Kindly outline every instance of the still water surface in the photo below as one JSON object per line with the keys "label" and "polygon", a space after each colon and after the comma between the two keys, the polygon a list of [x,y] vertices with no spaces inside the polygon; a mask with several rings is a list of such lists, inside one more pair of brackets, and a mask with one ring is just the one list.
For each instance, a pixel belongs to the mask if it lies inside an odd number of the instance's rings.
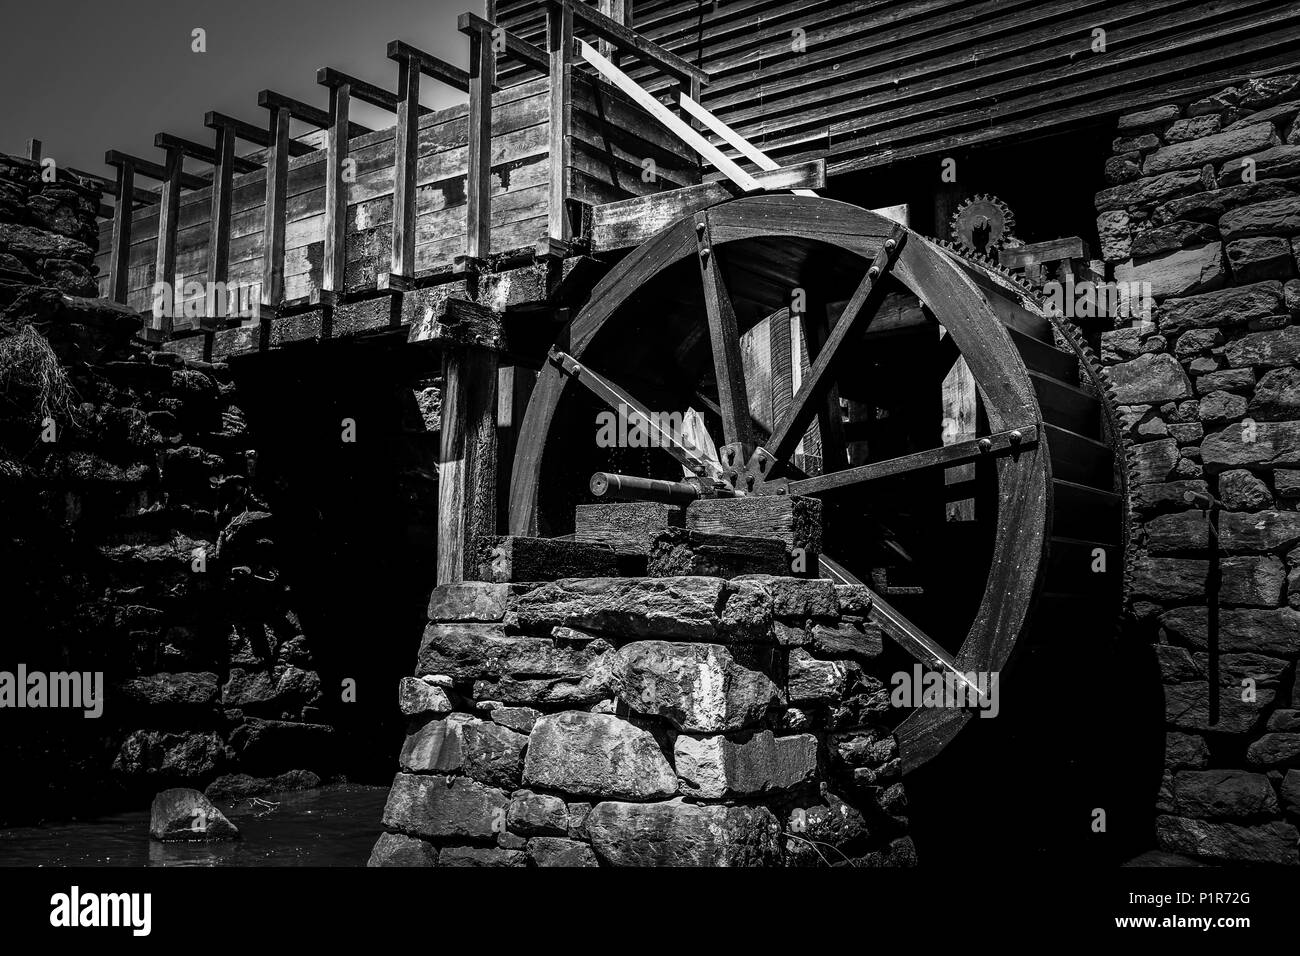
{"label": "still water surface", "polygon": [[279,805],[273,809],[260,807],[247,798],[214,801],[241,831],[240,840],[207,844],[163,844],[150,839],[148,810],[123,813],[94,820],[0,830],[0,866],[364,866],[381,828],[379,823],[387,795],[387,787],[338,784],[312,790],[265,794],[261,799]]}

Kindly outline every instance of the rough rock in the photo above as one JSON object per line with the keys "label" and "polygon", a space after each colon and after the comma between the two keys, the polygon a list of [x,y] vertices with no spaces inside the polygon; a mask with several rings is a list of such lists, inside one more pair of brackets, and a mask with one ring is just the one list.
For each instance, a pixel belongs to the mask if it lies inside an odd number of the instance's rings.
{"label": "rough rock", "polygon": [[1128,283],[1149,282],[1151,286],[1150,294],[1158,300],[1192,295],[1217,289],[1225,282],[1222,243],[1214,242],[1203,246],[1185,249],[1137,264],[1130,262],[1117,266],[1115,270],[1116,281]]}
{"label": "rough rock", "polygon": [[1161,303],[1156,312],[1157,325],[1162,334],[1171,336],[1192,328],[1220,327],[1230,325],[1244,325],[1249,321],[1283,313],[1283,286],[1279,281],[1266,281],[1195,296],[1169,299]]}
{"label": "rough rock", "polygon": [[1270,370],[1260,377],[1254,395],[1249,402],[1248,413],[1254,420],[1300,420],[1300,369],[1288,366]]}
{"label": "rough rock", "polygon": [[399,772],[394,779],[382,820],[385,828],[434,839],[454,838],[491,839],[504,827],[508,802],[507,797],[501,790],[485,786],[467,777],[424,776]]}
{"label": "rough rock", "polygon": [[454,708],[445,690],[421,678],[408,677],[401,680],[399,691],[399,704],[401,712],[407,716],[414,716],[426,713],[442,714],[451,712]]}
{"label": "rough rock", "polygon": [[1272,787],[1265,775],[1230,769],[1180,771],[1173,776],[1173,795],[1178,814],[1199,818],[1239,818],[1278,813],[1278,803]]}
{"label": "rough rock", "polygon": [[[1220,614],[1219,646],[1222,653],[1254,653],[1280,657],[1292,657],[1300,652],[1300,611],[1289,608],[1272,609],[1223,609]],[[1178,607],[1160,616],[1160,623],[1172,634],[1195,649],[1204,650],[1207,646],[1207,608],[1203,607]]]}
{"label": "rough rock", "polygon": [[635,800],[650,800],[675,794],[677,787],[677,778],[655,739],[650,733],[612,715],[565,712],[540,718],[530,734],[524,771],[524,782],[526,786],[563,791],[574,795]]}
{"label": "rough rock", "polygon": [[511,832],[528,837],[551,836],[566,836],[568,831],[568,812],[565,802],[558,797],[521,790],[512,796],[507,815],[507,826]]}
{"label": "rough rock", "polygon": [[794,618],[835,616],[841,611],[834,583],[825,579],[805,579],[767,575],[747,575],[732,582],[751,581],[761,584],[771,597],[773,613],[780,617]]}
{"label": "rough rock", "polygon": [[599,865],[596,855],[589,845],[574,840],[551,837],[537,837],[529,841],[527,851],[530,859],[536,867],[595,867]]}
{"label": "rough rock", "polygon": [[517,598],[516,613],[521,627],[539,627],[568,626],[596,632],[616,633],[623,637],[681,638],[713,640],[725,582],[720,579],[701,577],[676,577],[672,578],[618,578],[568,579],[550,583]]}
{"label": "rough rock", "polygon": [[1202,460],[1207,467],[1214,468],[1219,466],[1231,468],[1246,465],[1300,465],[1300,421],[1270,422],[1247,420],[1206,436],[1201,446]]}
{"label": "rough rock", "polygon": [[1255,726],[1274,699],[1276,693],[1269,689],[1258,689],[1256,701],[1243,701],[1240,687],[1220,687],[1219,692],[1219,715],[1216,724],[1210,725],[1208,704],[1209,686],[1205,681],[1164,685],[1165,721],[1177,729],[1188,731],[1226,733],[1243,733]]}
{"label": "rough rock", "polygon": [[463,624],[431,624],[426,627],[417,662],[418,674],[446,674],[458,681],[513,676],[565,678],[578,681],[590,673],[597,659],[609,646],[602,641],[592,641],[582,646],[562,646],[550,638],[508,636],[499,624]]}
{"label": "rough rock", "polygon": [[1237,864],[1249,862],[1294,865],[1300,862],[1296,848],[1300,833],[1294,826],[1279,821],[1253,826],[1218,823],[1166,815],[1157,817],[1156,826],[1159,844],[1164,849],[1201,858]]}
{"label": "rough rock", "polygon": [[1135,562],[1133,575],[1132,592],[1134,596],[1166,601],[1192,600],[1204,595],[1209,571],[1208,560],[1144,556]]}
{"label": "rough rock", "polygon": [[1290,547],[1300,541],[1300,512],[1261,511],[1254,513],[1223,512],[1219,518],[1220,546],[1226,552],[1266,552]]}
{"label": "rough rock", "polygon": [[718,645],[643,641],[624,646],[615,654],[612,666],[614,686],[618,697],[635,712],[663,717],[680,730],[697,733],[715,733],[739,729],[760,722],[771,708],[781,701],[779,689],[765,673],[742,666],[728,649]]}
{"label": "rough rock", "polygon": [[1249,471],[1238,469],[1224,472],[1219,475],[1219,497],[1225,508],[1237,511],[1255,511],[1272,504],[1272,496],[1267,485]]}
{"label": "rough rock", "polygon": [[519,786],[528,737],[493,722],[455,713],[447,718],[430,720],[407,737],[400,755],[400,765],[409,771],[445,773],[462,770],[477,781],[508,789]]}
{"label": "rough rock", "polygon": [[791,704],[833,700],[843,695],[848,676],[848,669],[843,662],[816,659],[803,648],[796,648],[790,652],[787,679],[787,693]]}
{"label": "rough rock", "polygon": [[675,744],[674,761],[683,795],[712,799],[735,795],[744,796],[791,788],[812,779],[817,771],[817,738],[808,734],[777,738],[769,731],[761,731],[745,739],[730,740],[722,736],[699,738],[679,735]]}
{"label": "rough rock", "polygon": [[1147,548],[1153,554],[1169,553],[1206,548],[1209,541],[1209,524],[1205,511],[1184,511],[1151,518],[1144,526]]}
{"label": "rough rock", "polygon": [[1112,366],[1109,370],[1109,376],[1115,392],[1115,400],[1121,405],[1157,404],[1189,397],[1193,392],[1186,374],[1175,357],[1167,353],[1147,353],[1127,362]]}
{"label": "rough rock", "polygon": [[1226,240],[1260,236],[1290,236],[1300,233],[1300,197],[1289,196],[1282,198],[1238,207],[1223,215],[1219,225]]}
{"label": "rough rock", "polygon": [[541,712],[531,707],[517,707],[501,706],[493,709],[490,716],[493,721],[521,734],[529,734],[536,722],[541,716]]}
{"label": "rough rock", "polygon": [[1202,736],[1173,732],[1166,733],[1165,758],[1165,766],[1174,769],[1201,769],[1207,767],[1210,759],[1208,746]]}
{"label": "rough rock", "polygon": [[461,582],[437,586],[432,592],[428,607],[428,619],[434,622],[494,622],[503,620],[507,609],[511,585],[483,582]]}
{"label": "rough rock", "polygon": [[523,850],[504,849],[492,847],[457,846],[444,848],[439,855],[439,865],[443,867],[526,867],[528,860],[527,853]]}
{"label": "rough rock", "polygon": [[367,863],[367,867],[427,867],[436,866],[438,862],[438,852],[436,847],[427,841],[399,834],[385,832],[381,834],[374,847]]}
{"label": "rough rock", "polygon": [[594,851],[607,863],[616,866],[770,866],[779,863],[780,823],[768,808],[741,806],[697,806],[675,800],[665,803],[641,804],[602,802],[594,807],[587,821]]}
{"label": "rough rock", "polygon": [[1300,733],[1268,733],[1247,747],[1247,762],[1253,766],[1264,767],[1274,767],[1280,764],[1294,764],[1300,757]]}
{"label": "rough rock", "polygon": [[1178,463],[1179,457],[1177,442],[1173,439],[1161,439],[1143,443],[1132,448],[1130,455],[1130,462],[1134,486],[1154,482],[1162,482],[1169,477]]}
{"label": "rough rock", "polygon": [[209,672],[190,673],[146,674],[118,685],[117,691],[119,695],[135,704],[149,706],[207,706],[215,703],[218,693],[217,675]]}
{"label": "rough rock", "polygon": [[155,796],[151,807],[150,836],[159,841],[215,841],[239,838],[239,831],[216,806],[197,790],[185,788],[175,788],[160,792]]}
{"label": "rough rock", "polygon": [[113,771],[128,777],[175,779],[194,779],[209,776],[222,766],[226,759],[226,749],[220,737],[214,732],[170,732],[155,730],[136,730],[126,737],[113,764]]}
{"label": "rough rock", "polygon": [[1201,166],[1240,156],[1280,144],[1280,140],[1272,123],[1258,123],[1240,128],[1161,148],[1148,155],[1143,165],[1143,173],[1147,176],[1157,175],[1179,169]]}

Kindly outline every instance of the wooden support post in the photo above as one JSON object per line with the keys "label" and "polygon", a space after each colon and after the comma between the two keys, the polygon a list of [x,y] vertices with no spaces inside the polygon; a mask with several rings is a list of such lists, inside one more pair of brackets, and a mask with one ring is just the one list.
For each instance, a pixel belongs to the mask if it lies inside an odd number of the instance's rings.
{"label": "wooden support post", "polygon": [[791,319],[789,308],[779,310],[769,317],[769,358],[772,429],[789,414],[795,391],[792,360]]}
{"label": "wooden support post", "polygon": [[125,304],[127,298],[133,209],[135,166],[129,159],[122,158],[116,162],[116,202],[113,215],[109,269],[109,299],[120,304]]}
{"label": "wooden support post", "polygon": [[273,106],[270,112],[263,236],[263,262],[261,296],[261,349],[269,346],[269,323],[284,301],[284,262],[286,231],[286,212],[291,112],[287,106]]}
{"label": "wooden support post", "polygon": [[204,332],[204,360],[210,360],[214,333],[221,325],[226,313],[228,300],[225,291],[228,274],[231,227],[235,131],[228,126],[218,126],[216,130],[215,155],[211,193],[211,209],[209,231],[207,280],[204,317],[201,326]]}
{"label": "wooden support post", "polygon": [[321,301],[326,307],[325,327],[328,331],[333,306],[345,288],[347,187],[344,177],[345,163],[348,152],[348,118],[350,110],[351,83],[344,80],[334,82],[330,87],[330,126],[326,129],[325,228],[321,291]]}
{"label": "wooden support post", "polygon": [[[183,153],[178,146],[165,147],[165,159],[158,218],[158,239],[156,248],[154,300],[157,304],[160,283],[180,283],[180,277],[175,275],[177,254],[176,247],[181,186],[183,175]],[[163,313],[156,328],[150,327],[156,341],[165,342],[171,338],[177,305],[181,300],[183,290],[172,285],[169,300],[163,303]]]}
{"label": "wooden support post", "polygon": [[416,267],[417,171],[419,133],[419,102],[421,70],[412,56],[401,56],[398,60],[399,66],[397,116],[395,131],[395,156],[392,240],[388,285],[390,289],[407,290],[414,279]]}
{"label": "wooden support post", "polygon": [[567,207],[567,184],[570,161],[571,137],[571,70],[570,60],[573,43],[573,8],[567,3],[559,3],[548,7],[548,51],[550,60],[549,141],[550,185],[548,204],[548,238],[565,242],[571,237],[571,230]]}
{"label": "wooden support post", "polygon": [[443,314],[436,319],[433,338],[442,344],[443,394],[439,472],[439,525],[436,581],[440,585],[477,577],[476,552],[480,538],[496,534],[497,493],[497,397],[499,353],[505,348],[500,315],[467,300],[449,299],[440,305]]}
{"label": "wooden support post", "polygon": [[[833,383],[828,388],[824,401],[817,408],[816,435],[821,457],[821,473],[839,470],[847,466],[847,452],[839,400],[838,386]],[[805,315],[800,316],[807,344],[807,358],[810,363],[815,359],[829,336],[832,325],[825,301],[812,296],[811,290],[803,290],[805,295]]]}
{"label": "wooden support post", "polygon": [[[630,0],[598,0],[597,8],[600,13],[615,23],[624,26],[630,26],[629,19],[629,10]],[[602,38],[597,43],[598,51],[616,65],[620,65],[620,52],[617,46],[609,40]]]}
{"label": "wooden support post", "polygon": [[490,32],[478,28],[471,34],[470,79],[468,125],[467,234],[466,254],[471,260],[487,258],[490,251],[491,214],[491,191],[492,96],[496,77],[496,59]]}
{"label": "wooden support post", "polygon": [[42,158],[42,151],[43,145],[41,140],[33,138],[26,140],[26,146],[27,158],[35,162],[40,162]]}

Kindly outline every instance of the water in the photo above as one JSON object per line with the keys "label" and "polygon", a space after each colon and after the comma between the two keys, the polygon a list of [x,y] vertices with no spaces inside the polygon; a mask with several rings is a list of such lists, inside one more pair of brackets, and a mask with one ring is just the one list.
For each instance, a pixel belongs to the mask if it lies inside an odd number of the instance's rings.
{"label": "water", "polygon": [[387,794],[387,787],[339,784],[312,790],[265,794],[260,798],[279,805],[273,809],[257,806],[248,798],[214,802],[240,830],[241,840],[215,843],[162,843],[150,839],[148,810],[118,814],[94,820],[0,830],[0,866],[364,866],[381,829],[379,823]]}

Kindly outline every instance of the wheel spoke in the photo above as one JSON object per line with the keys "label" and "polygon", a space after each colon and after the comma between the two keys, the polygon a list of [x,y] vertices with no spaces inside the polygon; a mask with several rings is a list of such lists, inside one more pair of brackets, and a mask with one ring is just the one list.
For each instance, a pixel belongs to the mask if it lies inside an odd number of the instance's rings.
{"label": "wheel spoke", "polygon": [[874,256],[870,268],[835,325],[831,328],[824,344],[813,361],[788,414],[776,429],[766,448],[779,464],[786,461],[810,425],[832,383],[829,373],[846,341],[866,328],[874,316],[886,285],[885,281],[906,241],[906,230],[896,225]]}
{"label": "wheel spoke", "polygon": [[722,276],[717,250],[713,248],[707,213],[702,213],[696,221],[698,255],[708,320],[708,324],[723,427],[724,440],[726,444],[740,447],[743,459],[747,461],[754,444],[740,345],[739,333],[733,303]]}
{"label": "wheel spoke", "polygon": [[964,685],[978,703],[985,699],[978,687],[971,683],[960,669],[952,655],[871,589],[832,559],[822,556],[818,560],[822,575],[838,583],[863,587],[872,602],[867,617],[881,628],[883,632],[924,665],[951,675],[957,682]]}
{"label": "wheel spoke", "polygon": [[[821,449],[821,473],[825,474],[843,468],[848,464],[847,447],[839,401],[838,386],[831,380],[821,401],[815,402],[817,423]],[[814,302],[803,319],[810,362],[815,362],[817,357],[828,341],[831,333],[832,325],[826,304],[822,302]]]}
{"label": "wheel spoke", "polygon": [[789,482],[788,493],[794,495],[810,495],[878,479],[935,467],[948,467],[976,460],[983,456],[1014,451],[1030,446],[1037,441],[1038,433],[1037,426],[1031,424],[978,439],[960,442],[879,462],[874,462],[833,473]]}
{"label": "wheel spoke", "polygon": [[716,464],[705,459],[697,451],[684,446],[671,429],[665,429],[662,422],[626,390],[578,362],[566,353],[553,349],[548,358],[560,371],[581,384],[609,406],[615,413],[627,416],[629,426],[641,426],[650,437],[653,445],[660,447],[694,474],[714,478],[719,478],[719,470]]}

